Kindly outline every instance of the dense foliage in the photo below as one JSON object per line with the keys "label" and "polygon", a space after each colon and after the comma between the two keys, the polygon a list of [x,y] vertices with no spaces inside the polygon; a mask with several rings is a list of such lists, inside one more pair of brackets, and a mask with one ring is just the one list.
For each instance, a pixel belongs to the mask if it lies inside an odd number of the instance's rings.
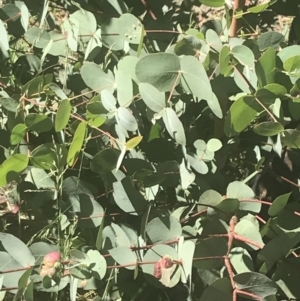
{"label": "dense foliage", "polygon": [[[299,156],[300,140],[300,47],[300,0],[245,1],[206,0],[173,1],[169,0],[36,0],[10,1],[0,1],[0,180],[2,209],[0,231],[0,300],[76,300],[83,296],[90,300],[191,300],[210,301],[265,300],[270,301],[300,298],[300,252]],[[284,15],[290,22],[278,27],[278,17]]]}

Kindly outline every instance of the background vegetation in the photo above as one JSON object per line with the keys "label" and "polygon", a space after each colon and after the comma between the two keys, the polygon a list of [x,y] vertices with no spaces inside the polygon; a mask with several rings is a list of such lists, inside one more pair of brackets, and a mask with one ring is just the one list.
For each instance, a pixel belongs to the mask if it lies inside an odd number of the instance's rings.
{"label": "background vegetation", "polygon": [[300,0],[249,1],[201,0],[135,0],[38,0],[10,1],[0,1],[0,201],[2,208],[0,230],[0,300],[120,300],[203,301],[284,300],[300,298],[299,276],[300,272],[299,243],[300,237],[299,169],[300,127]]}

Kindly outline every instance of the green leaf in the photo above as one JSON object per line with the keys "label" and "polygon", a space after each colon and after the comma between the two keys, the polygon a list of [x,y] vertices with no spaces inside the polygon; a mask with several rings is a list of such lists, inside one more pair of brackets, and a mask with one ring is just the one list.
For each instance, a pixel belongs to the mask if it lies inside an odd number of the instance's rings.
{"label": "green leaf", "polygon": [[183,273],[181,274],[181,278],[183,283],[187,283],[187,280],[192,278],[192,268],[194,255],[195,247],[195,242],[194,242],[190,240],[186,240],[188,241],[184,241],[182,246],[180,250],[180,259],[182,260],[183,264],[182,263],[183,269]]}
{"label": "green leaf", "polygon": [[0,48],[3,55],[3,56],[7,58],[9,55],[8,56],[9,45],[9,41],[8,34],[3,22],[0,22],[0,35],[2,38],[2,40],[0,44]]}
{"label": "green leaf", "polygon": [[100,173],[103,171],[111,171],[116,168],[116,166],[118,159],[120,155],[120,151],[116,149],[112,149],[108,148],[102,150],[95,155],[90,164],[90,167],[92,171],[96,173]]}
{"label": "green leaf", "polygon": [[238,274],[245,272],[254,271],[254,267],[252,258],[248,251],[246,249],[239,247],[234,247],[236,248],[232,248],[230,253],[229,256],[230,262],[235,270]]}
{"label": "green leaf", "polygon": [[275,272],[272,277],[273,281],[276,281],[279,286],[290,300],[299,298],[300,294],[300,289],[299,282],[294,279],[298,279],[300,264],[300,258],[298,257],[292,257],[282,261],[279,263]]}
{"label": "green leaf", "polygon": [[137,136],[130,139],[130,140],[126,142],[126,148],[127,150],[131,150],[135,148],[138,144],[139,146],[139,144],[143,138],[143,136]]}
{"label": "green leaf", "polygon": [[25,34],[25,37],[30,44],[31,44],[35,47],[43,49],[44,48],[47,46],[51,38],[49,33],[46,31],[40,28],[33,26],[29,28]]}
{"label": "green leaf", "polygon": [[138,61],[135,72],[138,79],[142,83],[146,83],[150,84],[162,92],[170,91],[175,86],[180,82],[178,77],[180,70],[180,62],[177,56],[173,54],[165,53],[157,53],[155,54],[150,54],[145,56]]}
{"label": "green leaf", "polygon": [[[226,135],[230,137],[235,135],[243,131],[246,127],[250,125],[256,115],[264,109],[257,103],[257,102],[253,96],[243,96],[235,101],[230,108],[225,120],[225,126],[224,130]],[[243,118],[240,117],[243,116]]]}
{"label": "green leaf", "polygon": [[264,247],[258,254],[258,256],[259,260],[266,261],[272,261],[274,262],[283,260],[290,252],[300,241],[300,233],[298,232],[292,232],[288,233],[282,233],[277,236],[267,243]]}
{"label": "green leaf", "polygon": [[194,254],[193,266],[200,269],[213,269],[222,267],[224,264],[224,260],[223,256],[225,256],[228,250],[227,241],[222,237],[210,237],[212,238],[202,239],[197,242]]}
{"label": "green leaf", "polygon": [[229,279],[227,278],[220,278],[222,279],[218,279],[215,281],[204,290],[199,301],[215,300],[230,301],[232,300],[232,286]]}
{"label": "green leaf", "polygon": [[181,234],[182,234],[182,230],[181,226],[179,222],[175,217],[171,216],[166,216],[162,217],[157,217],[153,219],[147,224],[146,229],[147,236],[148,236],[152,243],[157,243],[171,241],[180,238]]}
{"label": "green leaf", "polygon": [[235,283],[237,289],[241,290],[259,297],[261,299],[271,295],[276,295],[278,287],[277,284],[266,276],[265,275],[253,272],[246,272],[241,274],[235,275],[233,279]]}
{"label": "green leaf", "polygon": [[12,130],[10,138],[10,142],[12,145],[16,145],[21,142],[25,135],[27,131],[27,128],[25,124],[17,124]]}
{"label": "green leaf", "polygon": [[118,102],[120,106],[127,107],[130,105],[133,100],[133,85],[132,80],[127,74],[127,73],[121,70],[116,70],[115,73],[115,79],[117,91],[117,96]]}
{"label": "green leaf", "polygon": [[136,69],[136,65],[139,60],[137,57],[133,56],[125,56],[119,61],[118,66],[118,70],[122,70],[124,72],[129,76],[130,76],[132,80],[133,80],[138,84],[139,82],[136,76],[135,69]]}
{"label": "green leaf", "polygon": [[64,129],[68,123],[70,115],[72,108],[71,104],[69,99],[64,99],[60,104],[58,108],[55,120],[55,131],[58,132]]}
{"label": "green leaf", "polygon": [[68,165],[71,166],[72,166],[74,162],[81,150],[85,136],[86,132],[86,129],[87,125],[85,121],[82,121],[78,126],[74,134],[74,136],[68,152],[67,161]]}
{"label": "green leaf", "polygon": [[107,91],[113,92],[115,83],[113,76],[111,73],[105,73],[100,66],[92,62],[85,62],[81,68],[80,71],[83,80],[88,87],[95,91],[99,93],[104,89],[109,90]]}
{"label": "green leaf", "polygon": [[285,38],[281,33],[274,31],[269,31],[271,32],[266,32],[262,34],[258,37],[257,42],[260,51],[263,51],[270,47],[271,47],[274,49],[278,49],[280,45],[280,43],[284,42]]}
{"label": "green leaf", "polygon": [[[134,270],[135,269],[135,265],[137,261],[137,258],[133,251],[125,247],[118,247],[110,250],[109,249],[109,253],[112,257],[118,264],[122,265],[126,268],[130,270]],[[126,266],[126,265],[130,265],[131,266]]]}
{"label": "green leaf", "polygon": [[[239,221],[235,227],[235,233],[242,237],[247,238],[245,239],[250,240],[244,244],[246,248],[250,249],[257,250],[263,247],[264,243],[260,234],[258,225],[254,222],[256,222],[254,215],[251,220],[245,217]],[[240,241],[236,243],[236,244],[240,245]],[[250,243],[253,242],[254,244]],[[260,247],[257,246],[259,245]]]}
{"label": "green leaf", "polygon": [[207,6],[212,7],[220,7],[224,5],[225,4],[225,0],[201,0],[201,3]]}
{"label": "green leaf", "polygon": [[109,239],[111,243],[109,247],[109,248],[113,247],[117,247],[119,246],[126,247],[128,250],[131,246],[129,238],[124,230],[118,225],[114,223],[111,223],[111,225],[106,226],[103,231],[103,238],[104,242],[108,239]]}
{"label": "green leaf", "polygon": [[66,148],[62,145],[50,143],[46,143],[39,146],[32,151],[30,160],[32,165],[38,168],[49,170],[64,166],[66,163],[67,156],[67,152]]}
{"label": "green leaf", "polygon": [[234,199],[229,198],[222,200],[222,202],[217,205],[216,208],[220,210],[222,212],[224,212],[230,215],[236,214],[237,210],[238,211],[240,204],[239,200],[238,199]]}
{"label": "green leaf", "polygon": [[223,47],[222,42],[219,36],[216,32],[217,31],[211,30],[213,29],[208,29],[206,33],[206,41],[207,43],[210,47],[212,49],[215,51],[220,52],[222,48]]}
{"label": "green leaf", "polygon": [[200,211],[204,209],[208,208],[208,214],[210,214],[214,213],[214,209],[209,207],[216,207],[221,203],[223,199],[222,195],[217,192],[213,190],[207,190],[201,195],[197,204],[198,204],[198,210]]}
{"label": "green leaf", "polygon": [[97,27],[97,21],[93,13],[90,13],[92,12],[81,9],[80,9],[75,12],[71,14],[69,20],[70,18],[71,22],[77,21],[79,25],[78,29],[79,31],[80,39],[84,42],[85,42],[89,41],[96,31]]}
{"label": "green leaf", "polygon": [[31,131],[42,132],[47,132],[51,130],[53,125],[52,122],[52,120],[46,115],[45,114],[41,114],[31,113],[32,114],[28,114],[25,118],[25,124]]}
{"label": "green leaf", "polygon": [[153,86],[147,83],[140,83],[139,86],[139,91],[143,100],[148,107],[154,112],[161,112],[165,107],[166,103],[165,98],[165,94],[157,89]]}
{"label": "green leaf", "polygon": [[275,50],[272,48],[268,48],[262,55],[259,59],[256,65],[256,71],[259,83],[261,87],[262,87],[268,84],[274,83],[275,76],[275,72],[274,72],[276,65],[276,57]]}
{"label": "green leaf", "polygon": [[117,110],[116,119],[118,124],[123,128],[128,131],[134,132],[138,129],[138,125],[136,120],[134,116],[131,111],[127,108],[123,107],[119,107]]}
{"label": "green leaf", "polygon": [[224,45],[220,52],[219,57],[220,69],[221,75],[222,73],[225,77],[232,69],[232,67],[230,64],[231,55],[229,46],[228,45]]}
{"label": "green leaf", "polygon": [[19,239],[13,235],[12,234],[4,233],[0,232],[0,240],[3,247],[10,256],[22,266],[24,267],[28,267],[28,265],[34,265],[35,261],[35,260],[32,254],[27,246]]}
{"label": "green leaf", "polygon": [[284,131],[282,136],[281,137],[281,142],[289,147],[297,149],[300,148],[300,131],[295,129],[289,129]]}
{"label": "green leaf", "polygon": [[116,100],[112,93],[108,89],[107,91],[106,89],[101,91],[101,102],[103,106],[107,111],[112,112],[110,111],[115,111],[117,109],[116,106]]}
{"label": "green leaf", "polygon": [[101,223],[104,215],[104,211],[102,206],[97,202],[95,200],[92,196],[85,194],[77,194],[79,195],[74,195],[70,197],[70,201],[73,207],[73,211],[76,212],[79,219],[78,224],[79,227],[86,229],[92,229],[96,227],[100,226]]}
{"label": "green leaf", "polygon": [[185,160],[183,159],[181,164],[180,165],[180,173],[181,185],[183,190],[187,190],[189,186],[193,183],[196,177],[196,176],[193,172],[189,171],[186,167]]}
{"label": "green leaf", "polygon": [[119,30],[119,34],[128,42],[132,44],[139,44],[142,36],[142,25],[138,18],[137,19],[134,15],[127,13],[121,15],[118,22]]}
{"label": "green leaf", "polygon": [[202,99],[206,100],[210,108],[217,117],[222,118],[222,112],[218,100],[212,90],[211,85],[205,70],[202,64],[195,57],[189,56],[184,56],[180,61],[182,77],[181,78],[181,83],[184,89],[198,98],[198,102]]}
{"label": "green leaf", "polygon": [[107,268],[107,264],[105,258],[101,255],[99,251],[95,250],[89,250],[87,253],[88,259],[87,264],[90,264],[90,268],[92,269],[92,275],[96,278],[100,280],[104,278],[106,274]]}
{"label": "green leaf", "polygon": [[257,6],[247,8],[247,11],[253,13],[260,13],[266,9],[271,4],[267,3],[262,3],[264,4],[255,5]]}
{"label": "green leaf", "polygon": [[1,105],[7,110],[11,112],[16,113],[17,109],[19,105],[19,103],[14,99],[10,97],[2,97],[4,98],[0,98],[0,105]]}
{"label": "green leaf", "polygon": [[122,50],[124,46],[124,37],[115,33],[119,33],[120,28],[119,27],[119,19],[117,18],[109,18],[108,20],[104,22],[101,26],[101,36],[103,44],[103,45],[109,49],[116,51]]}
{"label": "green leaf", "polygon": [[285,207],[288,201],[291,194],[292,193],[288,193],[281,195],[276,198],[272,203],[268,210],[268,214],[273,217],[278,215]]}
{"label": "green leaf", "polygon": [[23,274],[20,278],[18,282],[18,290],[13,300],[13,301],[17,301],[21,298],[25,291],[27,287],[27,285],[29,281],[29,279],[34,268],[33,266],[23,273]]}
{"label": "green leaf", "polygon": [[207,146],[206,146],[209,151],[215,152],[221,149],[222,147],[222,143],[219,139],[214,138],[210,139],[207,143]]}
{"label": "green leaf", "polygon": [[168,132],[173,139],[178,143],[182,145],[186,145],[186,139],[184,129],[182,124],[176,113],[173,109],[169,108],[167,108],[163,111],[163,115],[162,115],[164,123]]}
{"label": "green leaf", "polygon": [[113,187],[114,193],[113,192],[114,199],[117,205],[124,211],[132,215],[139,215],[143,214],[144,210],[146,209],[147,203],[146,201],[140,192],[135,189],[132,185],[129,177],[125,177],[122,181],[118,181],[113,183]]}
{"label": "green leaf", "polygon": [[190,156],[192,155],[187,155],[187,160],[191,166],[194,170],[201,174],[207,174],[209,170],[207,165],[203,160],[202,158],[198,158],[196,155]]}
{"label": "green leaf", "polygon": [[284,128],[282,124],[277,122],[267,121],[259,124],[254,127],[253,130],[256,134],[263,136],[267,136],[268,137],[276,135],[284,131]]}
{"label": "green leaf", "polygon": [[[3,282],[3,286],[10,287],[18,287],[18,282],[19,280],[22,276],[24,272],[24,266],[23,266],[11,256],[6,252],[2,251],[0,253],[0,261],[5,264],[0,266],[0,271],[10,270],[18,270],[18,271],[5,274],[5,278],[4,276],[2,280]],[[16,293],[16,289],[15,291],[11,291]]]}
{"label": "green leaf", "polygon": [[3,162],[0,166],[0,187],[4,186],[10,182],[18,178],[18,177],[26,168],[28,164],[29,159],[27,155],[21,154],[14,154]]}
{"label": "green leaf", "polygon": [[250,67],[254,65],[254,55],[252,51],[247,47],[243,45],[239,45],[234,47],[233,48],[231,51],[232,55],[243,65],[246,66],[250,66]]}
{"label": "green leaf", "polygon": [[284,61],[283,67],[286,71],[291,73],[293,72],[297,72],[300,68],[300,55],[299,55],[288,58],[286,61]]}

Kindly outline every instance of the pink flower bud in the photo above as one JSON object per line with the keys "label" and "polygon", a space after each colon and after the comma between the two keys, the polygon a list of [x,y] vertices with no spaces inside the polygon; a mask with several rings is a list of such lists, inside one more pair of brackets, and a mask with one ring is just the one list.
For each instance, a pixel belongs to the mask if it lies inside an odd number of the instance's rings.
{"label": "pink flower bud", "polygon": [[164,256],[156,263],[154,267],[154,271],[153,275],[157,278],[160,279],[162,276],[162,269],[167,269],[172,267],[173,265],[173,261],[170,257]]}
{"label": "pink flower bud", "polygon": [[54,267],[51,267],[43,266],[41,270],[40,271],[40,276],[44,277],[47,276],[51,277],[55,274],[56,270]]}
{"label": "pink flower bud", "polygon": [[50,267],[49,268],[54,266],[56,262],[60,261],[61,258],[60,253],[55,251],[56,252],[51,252],[44,256],[43,263],[46,267]]}

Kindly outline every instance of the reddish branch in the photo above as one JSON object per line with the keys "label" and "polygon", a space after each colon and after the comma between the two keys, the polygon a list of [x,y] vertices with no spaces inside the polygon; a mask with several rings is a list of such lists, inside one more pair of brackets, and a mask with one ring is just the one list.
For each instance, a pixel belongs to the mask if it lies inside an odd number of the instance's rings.
{"label": "reddish branch", "polygon": [[243,20],[235,18],[235,14],[238,9],[239,9],[243,10],[245,5],[245,1],[247,0],[234,0],[233,12],[233,16],[230,31],[230,37],[236,37],[241,27],[241,21]]}

